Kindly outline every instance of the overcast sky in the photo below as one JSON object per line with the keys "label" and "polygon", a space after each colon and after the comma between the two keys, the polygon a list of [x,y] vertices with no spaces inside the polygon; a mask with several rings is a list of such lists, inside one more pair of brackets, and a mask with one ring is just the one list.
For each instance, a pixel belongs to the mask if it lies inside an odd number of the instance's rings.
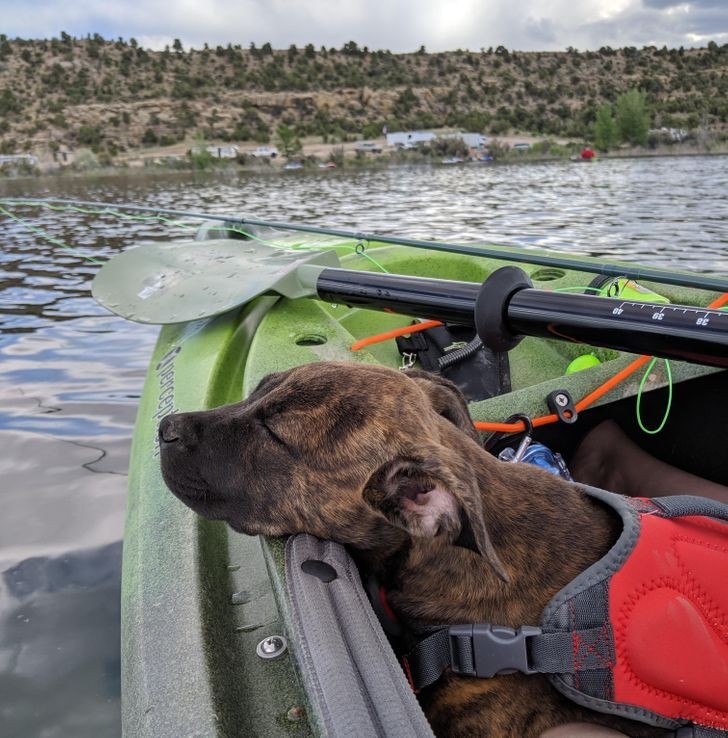
{"label": "overcast sky", "polygon": [[340,47],[345,41],[354,40],[361,46],[411,52],[424,44],[428,50],[477,49],[500,45],[519,50],[562,50],[571,45],[581,50],[603,46],[650,45],[685,46],[704,45],[711,40],[728,44],[728,0],[697,0],[685,3],[668,0],[240,0],[226,3],[215,0],[0,0],[0,31],[10,37],[47,38],[59,35],[61,29],[77,37],[96,32],[107,38],[134,37],[146,47],[161,48],[178,37],[186,47],[235,43],[246,45],[270,41],[275,48],[287,48],[290,44]]}

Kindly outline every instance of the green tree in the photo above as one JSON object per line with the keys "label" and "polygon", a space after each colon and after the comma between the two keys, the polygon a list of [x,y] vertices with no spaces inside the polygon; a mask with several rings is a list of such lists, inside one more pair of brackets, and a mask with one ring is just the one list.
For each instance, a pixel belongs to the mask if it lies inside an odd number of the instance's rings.
{"label": "green tree", "polygon": [[0,95],[0,115],[4,116],[13,113],[17,113],[21,111],[21,105],[11,89],[5,87]]}
{"label": "green tree", "polygon": [[343,54],[351,56],[358,56],[362,54],[362,52],[359,48],[356,42],[352,41],[348,41],[343,45],[341,50]]}
{"label": "green tree", "polygon": [[285,124],[281,124],[276,131],[276,140],[284,155],[289,158],[302,150],[302,145],[296,131],[291,127]]}
{"label": "green tree", "polygon": [[633,145],[646,145],[649,121],[644,94],[634,88],[616,98],[616,124],[619,135],[622,140]]}
{"label": "green tree", "polygon": [[17,142],[13,139],[6,139],[0,142],[0,154],[12,154],[16,153],[17,147]]}
{"label": "green tree", "polygon": [[616,145],[618,135],[616,123],[613,116],[611,104],[606,103],[598,109],[594,126],[594,142],[597,149],[607,151]]}
{"label": "green tree", "polygon": [[147,127],[144,132],[141,140],[142,144],[147,145],[153,145],[159,143],[159,138],[155,130],[151,127]]}
{"label": "green tree", "polygon": [[411,87],[406,87],[400,94],[395,102],[393,109],[393,114],[398,117],[403,117],[407,115],[415,108],[419,105],[419,99],[413,91]]}
{"label": "green tree", "polygon": [[80,144],[90,146],[92,150],[98,147],[103,137],[102,129],[98,126],[86,124],[82,124],[77,132],[77,139]]}

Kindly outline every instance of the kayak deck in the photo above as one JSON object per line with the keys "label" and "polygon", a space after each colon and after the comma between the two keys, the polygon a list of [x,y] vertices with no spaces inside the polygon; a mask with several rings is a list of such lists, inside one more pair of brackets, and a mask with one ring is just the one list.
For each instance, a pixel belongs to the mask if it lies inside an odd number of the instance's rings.
{"label": "kayak deck", "polygon": [[[256,656],[256,645],[265,637],[289,632],[280,540],[261,540],[234,533],[224,523],[200,519],[167,491],[161,477],[156,436],[157,422],[169,412],[205,409],[240,400],[252,391],[264,375],[308,362],[329,360],[375,362],[396,368],[402,361],[392,340],[353,353],[350,348],[355,340],[411,324],[411,318],[307,300],[292,300],[264,296],[217,318],[163,327],[155,350],[139,408],[131,459],[122,587],[122,676],[124,733],[131,735],[319,735],[317,717],[308,707],[290,651],[279,660],[265,661]],[[527,337],[509,354],[513,392],[470,405],[475,420],[501,421],[515,412],[536,416],[546,413],[545,398],[554,389],[567,389],[577,401],[635,358],[610,350]],[[508,262],[432,252],[420,253],[400,247],[371,245],[377,264],[352,251],[354,244],[342,242],[340,250],[345,267],[375,270],[381,265],[391,272],[477,282]],[[534,285],[545,289],[582,287],[590,284],[593,274],[525,265]],[[706,305],[715,293],[648,283],[644,284],[676,303]],[[610,403],[635,396],[643,372],[637,372],[596,404]],[[715,373],[715,369],[679,363],[672,365],[674,383]],[[603,363],[565,377],[566,366],[576,357],[592,350]],[[663,368],[656,364],[644,388],[652,391],[667,384]]]}

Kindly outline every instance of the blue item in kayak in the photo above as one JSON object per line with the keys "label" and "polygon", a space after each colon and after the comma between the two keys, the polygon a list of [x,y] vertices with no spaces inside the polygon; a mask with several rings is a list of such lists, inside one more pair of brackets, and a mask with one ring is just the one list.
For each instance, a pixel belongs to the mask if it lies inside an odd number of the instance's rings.
{"label": "blue item in kayak", "polygon": [[520,462],[533,464],[569,481],[573,481],[570,473],[561,455],[552,451],[548,447],[536,442],[534,442],[529,445]]}
{"label": "blue item in kayak", "polygon": [[[552,451],[543,444],[536,442],[531,442],[519,460],[520,463],[530,463],[548,471],[569,481],[574,481],[561,455]],[[499,454],[499,458],[504,461],[515,461],[516,451],[511,448],[506,448]]]}

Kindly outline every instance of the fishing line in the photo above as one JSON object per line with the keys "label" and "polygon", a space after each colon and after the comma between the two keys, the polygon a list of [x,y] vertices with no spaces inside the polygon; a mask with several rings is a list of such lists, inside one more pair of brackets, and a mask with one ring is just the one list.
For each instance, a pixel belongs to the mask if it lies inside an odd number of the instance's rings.
{"label": "fishing line", "polygon": [[592,293],[598,295],[604,295],[606,290],[604,287],[600,288],[589,286],[576,286],[572,287],[568,287],[556,288],[550,291],[559,293],[562,292],[575,292]]}
{"label": "fishing line", "polygon": [[9,218],[21,226],[53,244],[81,258],[98,265],[104,265],[104,261],[85,254],[57,239],[42,229],[29,223],[18,217],[0,205],[0,214]]}
{"label": "fishing line", "polygon": [[653,357],[646,369],[641,380],[638,391],[636,401],[636,416],[637,422],[641,430],[647,434],[654,435],[660,432],[664,427],[668,419],[671,408],[673,393],[673,389],[672,374],[669,360],[665,359],[664,361],[667,378],[668,395],[667,402],[663,418],[659,425],[653,429],[649,429],[644,425],[641,414],[641,401],[644,386],[650,372],[657,361],[657,357]]}
{"label": "fishing line", "polygon": [[[199,230],[199,225],[169,218],[159,214],[151,215],[138,215],[127,213],[108,207],[100,209],[93,209],[74,204],[75,201],[62,201],[31,199],[23,200],[14,198],[6,200],[0,199],[0,203],[27,206],[40,206],[56,212],[74,212],[86,215],[107,215],[124,220],[139,222],[155,222],[162,223],[171,227],[177,227],[195,231]],[[233,232],[272,248],[298,250],[314,250],[344,248],[366,259],[382,272],[389,273],[387,269],[369,254],[360,241],[355,247],[344,244],[328,244],[319,239],[308,243],[286,246],[260,237],[251,232],[229,224],[225,226],[210,225],[208,231],[227,233]],[[105,262],[95,260],[90,257],[84,257],[101,264]],[[38,231],[45,239],[49,237]],[[192,214],[188,214],[192,217],[199,217]],[[32,230],[32,226],[24,225]],[[2,211],[9,215],[7,210]]]}

